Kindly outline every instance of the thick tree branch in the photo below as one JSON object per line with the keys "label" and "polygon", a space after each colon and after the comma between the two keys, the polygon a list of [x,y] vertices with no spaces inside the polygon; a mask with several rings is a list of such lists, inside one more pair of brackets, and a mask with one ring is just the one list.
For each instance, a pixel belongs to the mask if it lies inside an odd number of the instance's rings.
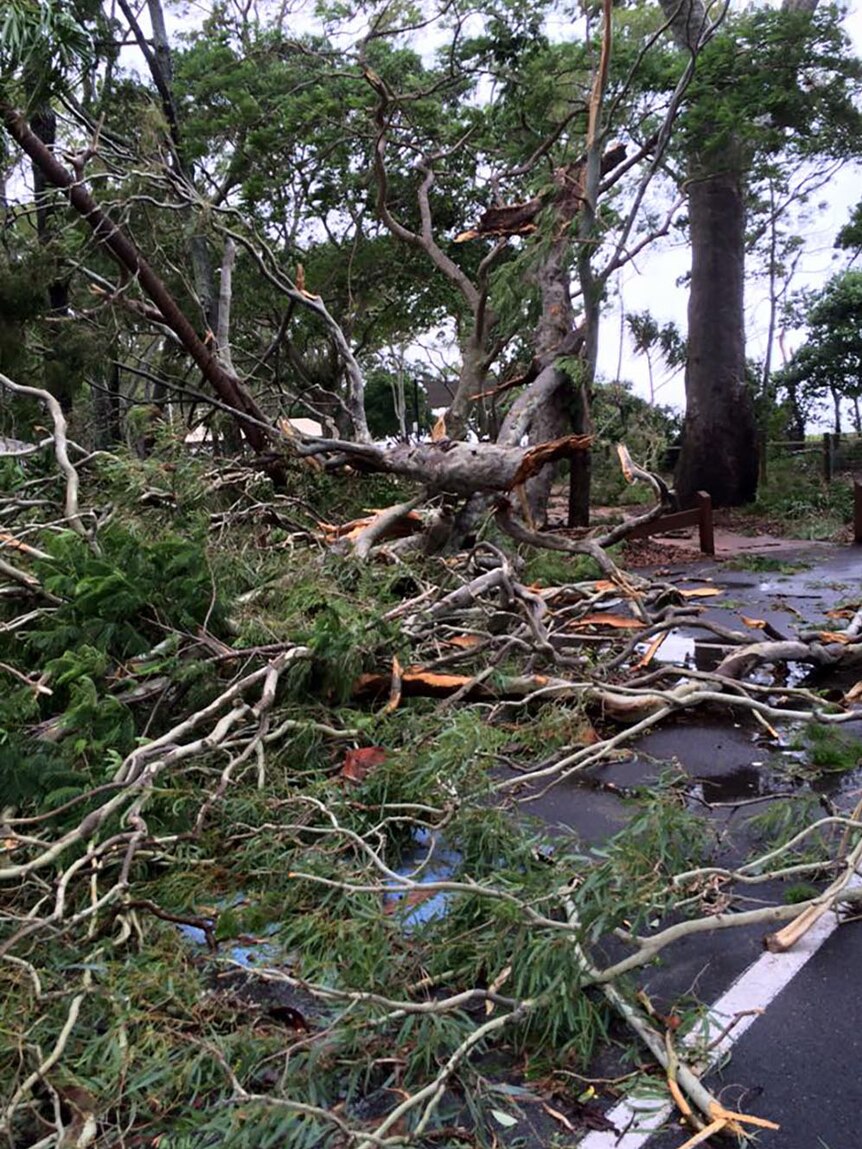
{"label": "thick tree branch", "polygon": [[84,185],[75,179],[33,132],[22,115],[7,103],[0,101],[0,114],[10,135],[38,167],[50,184],[65,191],[72,206],[91,228],[96,238],[124,270],[137,279],[144,292],[162,315],[167,326],[173,331],[219,397],[233,412],[251,446],[262,453],[268,446],[270,437],[261,427],[267,423],[263,413],[235,376],[222,365],[213,350],[204,343],[163,282],[119,225],[114,223],[98,205]]}

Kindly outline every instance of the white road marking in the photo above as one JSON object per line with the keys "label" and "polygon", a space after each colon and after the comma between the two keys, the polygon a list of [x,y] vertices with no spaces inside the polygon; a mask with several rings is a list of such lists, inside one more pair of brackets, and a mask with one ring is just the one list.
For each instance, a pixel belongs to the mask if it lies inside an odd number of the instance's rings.
{"label": "white road marking", "polygon": [[[725,993],[711,1007],[700,1025],[684,1039],[683,1045],[702,1049],[716,1043],[698,1065],[701,1072],[707,1072],[726,1056],[734,1044],[758,1018],[758,1011],[765,1010],[840,925],[838,914],[832,911],[820,918],[791,951],[777,954],[766,952],[742,973]],[[654,1096],[631,1096],[621,1101],[605,1114],[615,1130],[592,1131],[579,1142],[578,1149],[642,1149],[653,1134],[663,1126],[675,1109],[671,1104],[661,1102]],[[718,1038],[731,1021],[740,1014],[744,1014],[729,1032]],[[847,886],[858,886],[862,880],[855,875]]]}

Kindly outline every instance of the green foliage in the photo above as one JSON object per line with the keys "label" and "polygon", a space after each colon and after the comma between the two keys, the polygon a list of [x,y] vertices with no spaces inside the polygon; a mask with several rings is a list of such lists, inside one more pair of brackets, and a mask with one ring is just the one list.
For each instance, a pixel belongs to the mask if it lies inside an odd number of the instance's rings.
{"label": "green foliage", "polygon": [[850,51],[837,8],[828,5],[813,12],[758,8],[728,20],[699,56],[694,80],[687,93],[681,140],[707,163],[722,153],[731,140],[760,155],[782,153],[799,157],[823,154],[838,156],[855,154],[858,145],[859,113],[856,103],[862,68]]}
{"label": "green foliage", "polygon": [[119,526],[110,526],[100,533],[101,555],[94,555],[80,537],[70,531],[57,536],[47,544],[52,558],[41,561],[37,569],[47,589],[63,600],[52,617],[28,631],[27,646],[42,654],[59,655],[74,643],[96,648],[115,660],[142,654],[175,630],[188,631],[206,622],[214,633],[224,632],[224,606],[218,600],[202,547],[194,541],[167,535],[152,543]]}
{"label": "green foliage", "polygon": [[94,5],[80,2],[66,3],[41,2],[37,0],[5,0],[0,18],[0,87],[14,99],[19,98],[14,86],[23,79],[27,109],[37,106],[62,87],[73,69],[87,63],[93,56],[93,41],[82,22]]}
{"label": "green foliage", "polygon": [[640,802],[626,828],[604,847],[593,851],[602,861],[587,877],[577,894],[579,913],[593,940],[612,927],[624,925],[637,931],[673,902],[670,880],[675,872],[707,863],[714,846],[707,821],[688,809],[677,776],[670,775],[655,791]]}
{"label": "green foliage", "polygon": [[762,573],[776,573],[789,575],[809,568],[811,564],[807,562],[781,560],[769,555],[751,554],[753,555],[745,555],[729,560],[727,564],[728,568],[736,570],[747,570]]}
{"label": "green foliage", "polygon": [[785,890],[783,899],[786,904],[797,904],[805,902],[817,897],[820,892],[817,888],[806,883],[796,883],[791,885]]}
{"label": "green foliage", "polygon": [[523,575],[525,582],[542,586],[557,586],[599,578],[602,575],[597,563],[588,555],[565,555],[557,552],[531,549],[527,555]]}
{"label": "green foliage", "polygon": [[380,439],[398,435],[400,429],[396,406],[396,395],[403,389],[404,412],[406,429],[410,434],[417,421],[419,434],[424,436],[430,430],[433,420],[428,403],[427,394],[421,380],[422,370],[407,365],[397,364],[394,370],[379,366],[366,373],[365,408],[370,431],[375,438]]}
{"label": "green foliage", "polygon": [[862,397],[862,336],[859,331],[862,314],[862,273],[851,269],[836,275],[820,291],[805,293],[798,298],[793,309],[795,318],[808,326],[807,340],[794,354],[788,363],[775,377],[777,387],[793,394],[799,404],[808,412],[821,408],[826,401]]}
{"label": "green foliage", "polygon": [[756,501],[751,505],[751,511],[780,523],[781,531],[789,537],[819,539],[832,539],[853,517],[853,491],[851,483],[839,478],[828,484],[823,478],[820,444],[812,441],[812,448],[804,454],[786,453],[769,460],[768,483],[760,485]]}
{"label": "green foliage", "polygon": [[[752,842],[752,853],[755,857],[782,848],[798,834],[825,815],[817,795],[809,793],[801,793],[791,798],[781,798],[771,802],[763,811],[748,818],[745,823],[745,832]],[[826,827],[806,836],[775,865],[810,862],[815,863],[825,862],[834,857],[842,830],[832,827]]]}
{"label": "green foliage", "polygon": [[832,726],[810,725],[798,740],[799,749],[804,750],[810,771],[816,774],[845,773],[858,767],[862,758],[859,741]]}

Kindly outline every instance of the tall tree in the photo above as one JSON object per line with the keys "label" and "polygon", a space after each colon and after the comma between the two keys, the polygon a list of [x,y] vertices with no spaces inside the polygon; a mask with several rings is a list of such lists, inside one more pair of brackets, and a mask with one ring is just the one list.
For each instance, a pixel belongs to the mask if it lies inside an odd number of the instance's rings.
{"label": "tall tree", "polygon": [[702,0],[659,0],[673,37],[680,49],[698,56],[698,84],[691,89],[687,129],[683,134],[692,261],[688,319],[685,434],[677,475],[677,492],[685,502],[703,487],[721,504],[735,505],[753,498],[758,480],[757,439],[752,397],[746,383],[744,301],[747,183],[759,148],[775,155],[793,147],[809,155],[847,150],[846,127],[854,115],[850,96],[857,72],[842,47],[834,13],[816,20],[817,0],[786,0],[780,12],[754,11],[731,21],[718,33]]}

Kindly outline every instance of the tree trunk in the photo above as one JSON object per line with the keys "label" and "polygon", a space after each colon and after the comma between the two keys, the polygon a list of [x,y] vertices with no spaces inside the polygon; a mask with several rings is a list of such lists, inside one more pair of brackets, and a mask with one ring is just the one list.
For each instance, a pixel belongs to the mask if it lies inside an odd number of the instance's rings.
{"label": "tree trunk", "polygon": [[834,417],[834,434],[839,437],[842,433],[841,410],[841,393],[836,387],[830,387],[830,391],[833,403]]}
{"label": "tree trunk", "polygon": [[[63,333],[61,325],[55,322],[50,324],[44,338],[43,366],[44,386],[58,400],[65,416],[71,412],[75,393],[80,382],[64,359],[62,347]],[[50,201],[50,184],[35,161],[31,164],[36,212],[37,235],[39,246],[49,250],[56,231],[55,221],[56,207]],[[69,296],[68,280],[60,274],[58,269],[58,274],[48,285],[49,318],[55,320],[68,316]],[[34,112],[31,126],[36,137],[52,152],[56,142],[56,115],[48,104]]]}
{"label": "tree trunk", "polygon": [[752,397],[745,383],[744,280],[745,217],[741,165],[731,162],[725,170],[699,173],[691,179],[688,189],[692,268],[688,315],[689,353],[686,374],[686,413],[682,449],[676,475],[676,490],[683,505],[692,503],[698,490],[707,490],[717,505],[735,506],[753,499],[758,481],[758,446]]}
{"label": "tree trunk", "polygon": [[[699,161],[691,155],[688,191],[692,273],[688,314],[689,355],[686,373],[686,414],[682,449],[676,475],[676,489],[682,504],[692,503],[699,489],[707,490],[718,505],[739,505],[755,496],[758,476],[758,449],[752,398],[745,389],[744,274],[745,230],[744,184],[745,162],[739,143],[732,136],[725,146]],[[711,31],[711,20],[703,0],[659,0],[675,42],[683,50],[697,55]]]}
{"label": "tree trunk", "polygon": [[[745,233],[744,187],[746,162],[740,141],[732,136],[723,148],[698,163],[693,154],[688,190],[692,255],[692,279],[689,306],[689,360],[686,375],[687,405],[683,445],[676,477],[677,492],[682,503],[691,503],[698,489],[708,490],[718,505],[739,505],[755,497],[758,477],[757,433],[752,399],[745,386],[745,342],[743,305]],[[697,55],[711,29],[711,16],[703,0],[659,0],[675,42],[682,49]],[[815,12],[819,0],[783,0],[783,10]]]}

